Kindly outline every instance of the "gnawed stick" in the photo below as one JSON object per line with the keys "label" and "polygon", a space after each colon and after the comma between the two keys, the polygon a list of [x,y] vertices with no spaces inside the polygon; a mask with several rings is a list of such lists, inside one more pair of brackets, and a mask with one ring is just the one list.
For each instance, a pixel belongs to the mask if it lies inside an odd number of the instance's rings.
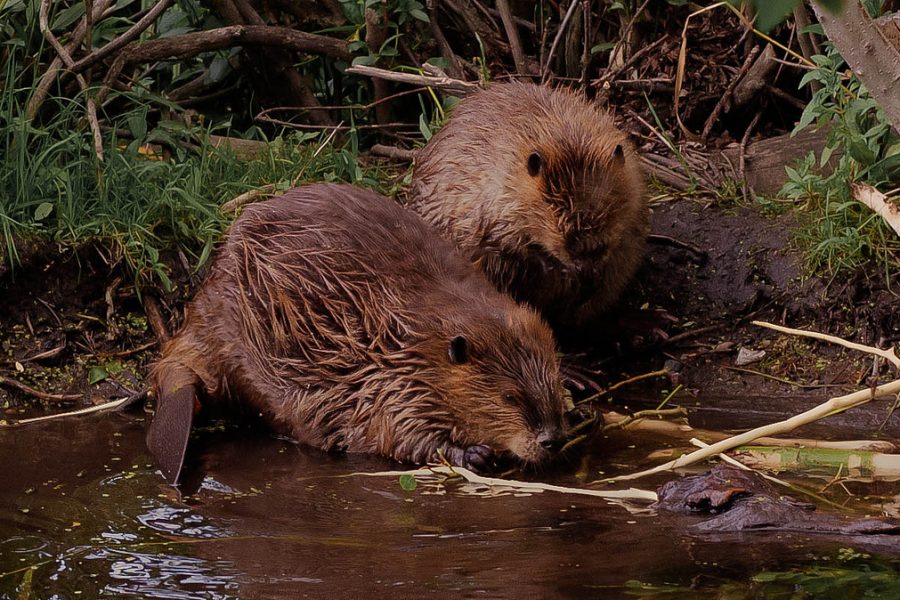
{"label": "gnawed stick", "polygon": [[784,333],[826,341],[859,351],[864,352],[878,356],[892,363],[896,368],[900,369],[900,360],[894,352],[893,348],[889,350],[884,350],[861,344],[850,342],[834,336],[817,332],[801,330],[777,325],[761,321],[752,321],[752,324]]}
{"label": "gnawed stick", "polygon": [[112,410],[117,408],[128,402],[134,400],[129,397],[82,409],[61,413],[16,421],[12,423],[4,421],[0,421],[0,428],[5,427],[13,427],[40,422],[60,419],[97,412]]}
{"label": "gnawed stick", "polygon": [[815,421],[836,412],[840,412],[868,402],[879,397],[900,393],[900,379],[871,389],[865,389],[841,397],[833,398],[814,408],[786,420],[760,427],[716,443],[708,447],[683,456],[677,459],[650,469],[628,475],[612,478],[613,482],[636,479],[648,475],[690,465],[714,455],[742,445],[747,445],[761,437],[772,436],[792,431],[798,427]]}
{"label": "gnawed stick", "polygon": [[638,500],[652,502],[658,500],[655,492],[631,488],[627,490],[593,490],[560,486],[536,482],[530,482],[484,477],[462,467],[431,466],[425,468],[409,471],[355,472],[346,476],[395,477],[409,475],[419,478],[441,475],[449,477],[459,476],[471,483],[483,485],[490,487],[501,487],[535,491],[550,491],[568,494],[584,495],[616,500]]}
{"label": "gnawed stick", "polygon": [[[729,439],[730,435],[720,432],[694,428],[687,424],[656,418],[642,417],[627,421],[631,417],[615,412],[604,412],[605,426],[612,428],[619,427],[628,431],[645,431],[680,440],[701,437],[708,441],[716,442]],[[879,453],[884,454],[896,454],[898,449],[896,445],[886,440],[820,440],[801,438],[779,438],[763,437],[754,441],[757,445],[788,448],[805,448]]]}
{"label": "gnawed stick", "polygon": [[895,232],[900,236],[900,204],[896,203],[873,187],[864,183],[856,182],[852,182],[850,188],[853,196],[856,200],[865,205],[882,217]]}

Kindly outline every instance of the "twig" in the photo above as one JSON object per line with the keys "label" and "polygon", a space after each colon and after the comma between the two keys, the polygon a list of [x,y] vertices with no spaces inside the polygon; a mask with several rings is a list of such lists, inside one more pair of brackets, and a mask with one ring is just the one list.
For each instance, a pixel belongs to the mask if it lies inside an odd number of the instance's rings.
{"label": "twig", "polygon": [[451,77],[458,79],[462,79],[463,75],[463,68],[458,57],[452,49],[438,23],[438,14],[439,4],[438,0],[434,0],[434,4],[430,11],[429,28],[438,46],[440,54],[448,61],[447,71]]}
{"label": "twig", "polygon": [[4,376],[0,376],[0,385],[4,385],[13,388],[33,397],[50,402],[71,402],[79,400],[84,396],[81,394],[52,394],[40,391],[9,377]]}
{"label": "twig", "polygon": [[707,120],[701,134],[701,138],[705,144],[713,126],[717,121],[726,103],[730,101],[732,93],[736,86],[746,74],[756,59],[760,51],[760,46],[756,45],[751,50],[737,74],[728,85],[725,91]]}
{"label": "twig", "polygon": [[578,402],[578,404],[583,404],[595,400],[601,396],[609,393],[623,386],[643,380],[667,375],[669,371],[668,367],[663,369],[631,377],[616,383],[610,386],[605,390],[599,392]]}
{"label": "twig", "polygon": [[370,152],[373,154],[406,161],[413,161],[417,154],[415,150],[405,149],[393,146],[389,146],[381,144],[376,144],[371,147]]}
{"label": "twig", "polygon": [[88,54],[76,62],[70,67],[71,71],[80,72],[117,51],[135,39],[144,31],[167,9],[173,4],[173,0],[159,0],[145,15],[126,32],[116,37],[99,49]]}
{"label": "twig", "polygon": [[[25,111],[26,119],[30,120],[36,115],[41,105],[45,99],[63,64],[62,56],[57,56],[50,63],[37,85]],[[85,36],[89,21],[96,21],[102,17],[107,8],[114,3],[114,0],[100,0],[94,5],[90,16],[86,14],[70,35],[65,49],[77,50]]]}
{"label": "twig", "polygon": [[762,321],[752,321],[752,324],[777,331],[783,333],[816,339],[840,345],[855,350],[878,356],[892,363],[900,371],[900,358],[898,358],[893,349],[887,350],[883,350],[869,346],[850,342],[834,336],[817,332],[807,331],[785,327]]}
{"label": "twig", "polygon": [[34,418],[21,420],[10,423],[0,421],[0,427],[13,427],[51,420],[57,420],[70,417],[75,416],[116,409],[134,399],[130,397],[82,409]]}
{"label": "twig", "polygon": [[873,187],[867,184],[860,182],[851,182],[850,186],[852,194],[855,199],[868,207],[882,217],[895,232],[900,236],[900,205],[893,201]]}
{"label": "twig", "polygon": [[687,408],[679,407],[672,409],[650,410],[639,411],[614,422],[607,423],[601,428],[601,432],[606,432],[626,427],[634,422],[646,419],[653,418],[661,420],[667,417],[684,417],[688,416]]}
{"label": "twig", "polygon": [[612,70],[608,69],[601,77],[593,82],[594,85],[603,84],[614,79],[618,78],[620,74],[624,72],[645,55],[654,51],[659,46],[668,40],[668,34],[665,34],[650,45],[640,49],[636,52],[626,61],[620,66]]}
{"label": "twig", "polygon": [[445,74],[441,75],[421,75],[391,71],[363,65],[357,65],[346,69],[346,73],[354,74],[415,85],[428,87],[465,94],[471,93],[480,89],[477,84],[451,78]]}
{"label": "twig", "polygon": [[460,467],[435,466],[409,471],[356,472],[346,475],[346,477],[355,476],[378,477],[397,477],[407,475],[419,478],[429,478],[435,475],[443,475],[448,477],[459,476],[471,483],[492,487],[511,488],[524,490],[549,491],[567,494],[585,495],[609,499],[626,500],[637,500],[654,502],[658,499],[655,492],[631,488],[627,490],[593,490],[560,486],[536,482],[529,482],[485,477],[478,475],[467,469]]}
{"label": "twig", "polygon": [[570,5],[559,28],[552,44],[551,45],[546,61],[541,68],[541,83],[547,82],[546,81],[550,65],[559,42],[575,9],[580,3],[576,0],[572,0]]}
{"label": "twig", "polygon": [[758,371],[738,367],[728,366],[727,365],[723,367],[728,370],[754,375],[803,389],[820,389],[832,387],[845,387],[840,384],[803,384],[786,379],[778,377]]}
{"label": "twig", "polygon": [[[82,75],[76,73],[76,78],[87,99],[87,117],[93,136],[95,153],[98,161],[103,161],[102,139],[97,114],[97,99],[88,92],[88,84]],[[55,37],[49,27],[49,13],[51,0],[41,0],[39,15],[39,23],[41,31],[67,67],[71,70],[74,66],[74,62],[68,52]],[[86,31],[90,31],[90,20],[87,20]]]}
{"label": "twig", "polygon": [[[522,74],[528,74],[530,69],[525,56],[516,24],[514,23],[508,0],[497,0],[496,5],[508,37],[511,52],[518,72]],[[573,3],[577,1],[573,0]]]}
{"label": "twig", "polygon": [[771,84],[767,84],[765,89],[778,98],[792,104],[800,110],[805,110],[807,104],[790,94]]}
{"label": "twig", "polygon": [[687,138],[693,141],[702,141],[702,139],[688,129],[681,120],[679,111],[680,95],[683,84],[687,50],[687,33],[691,18],[726,4],[728,2],[716,2],[718,3],[697,10],[688,15],[685,21],[682,32],[681,43],[677,65],[674,98],[674,111],[677,123]]}
{"label": "twig", "polygon": [[95,352],[94,355],[99,358],[120,358],[142,352],[151,348],[159,343],[158,340],[154,340],[128,350],[109,353],[103,352]]}
{"label": "twig", "polygon": [[702,258],[707,258],[709,253],[693,245],[670,236],[658,234],[650,234],[647,239],[649,243],[659,243],[668,245],[690,251]]}
{"label": "twig", "polygon": [[[612,66],[613,58],[617,56],[617,53],[622,51],[622,46],[627,44],[627,39],[638,17],[645,9],[649,3],[649,0],[645,0],[641,6],[636,10],[632,17],[623,29],[620,35],[619,40],[610,52],[610,66]],[[662,38],[650,46],[644,48],[635,53],[612,72],[608,72],[600,79],[604,81],[610,81],[626,70],[637,60],[639,56],[644,54],[668,36],[664,34]]]}
{"label": "twig", "polygon": [[747,196],[749,188],[749,184],[746,179],[745,165],[746,159],[746,148],[750,137],[752,133],[762,116],[765,106],[763,106],[756,114],[751,122],[748,126],[743,136],[739,146],[739,179],[744,182],[742,186],[742,192],[745,203],[747,200]]}

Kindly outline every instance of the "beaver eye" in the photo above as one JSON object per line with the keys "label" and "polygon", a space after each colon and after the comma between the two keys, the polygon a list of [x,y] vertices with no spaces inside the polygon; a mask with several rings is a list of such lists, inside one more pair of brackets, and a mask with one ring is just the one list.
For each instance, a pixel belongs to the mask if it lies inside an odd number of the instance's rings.
{"label": "beaver eye", "polygon": [[508,403],[513,404],[518,404],[518,398],[516,394],[512,392],[505,392],[502,396],[503,400]]}
{"label": "beaver eye", "polygon": [[458,335],[451,339],[448,348],[448,357],[451,363],[458,364],[468,362],[470,345],[468,340],[462,335]]}
{"label": "beaver eye", "polygon": [[537,152],[532,152],[529,156],[527,160],[527,171],[530,176],[534,177],[538,175],[541,169],[543,160],[541,155]]}

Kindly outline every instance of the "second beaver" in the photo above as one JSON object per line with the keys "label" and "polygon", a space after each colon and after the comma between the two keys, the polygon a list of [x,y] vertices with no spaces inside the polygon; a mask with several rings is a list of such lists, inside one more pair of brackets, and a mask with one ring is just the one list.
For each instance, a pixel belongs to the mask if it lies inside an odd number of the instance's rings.
{"label": "second beaver", "polygon": [[565,440],[564,410],[553,336],[538,314],[496,291],[485,277],[417,217],[381,195],[344,185],[316,185],[290,190],[281,197],[248,207],[233,225],[206,280],[187,309],[184,327],[162,348],[162,358],[152,369],[151,382],[159,402],[147,442],[170,482],[178,479],[197,398],[238,401],[261,413],[277,431],[318,448],[378,453],[403,461],[424,462],[436,459],[438,451],[454,464],[482,469],[495,451],[509,453],[526,462],[540,463],[555,455]]}
{"label": "second beaver", "polygon": [[610,117],[590,104],[579,94],[526,83],[496,84],[462,101],[446,124],[418,154],[410,194],[411,207],[456,244],[467,258],[477,261],[495,286],[541,311],[556,331],[577,331],[614,305],[640,263],[649,227],[649,210],[638,156],[624,133],[616,129]]}

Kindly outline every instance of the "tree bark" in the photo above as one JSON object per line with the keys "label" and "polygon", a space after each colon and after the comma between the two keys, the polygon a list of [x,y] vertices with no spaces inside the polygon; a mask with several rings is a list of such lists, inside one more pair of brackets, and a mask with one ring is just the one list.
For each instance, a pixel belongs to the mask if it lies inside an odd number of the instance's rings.
{"label": "tree bark", "polygon": [[900,50],[891,44],[884,32],[871,20],[857,0],[844,0],[841,15],[834,17],[817,4],[812,4],[817,16],[828,38],[832,42],[851,68],[883,110],[896,131],[900,131]]}

